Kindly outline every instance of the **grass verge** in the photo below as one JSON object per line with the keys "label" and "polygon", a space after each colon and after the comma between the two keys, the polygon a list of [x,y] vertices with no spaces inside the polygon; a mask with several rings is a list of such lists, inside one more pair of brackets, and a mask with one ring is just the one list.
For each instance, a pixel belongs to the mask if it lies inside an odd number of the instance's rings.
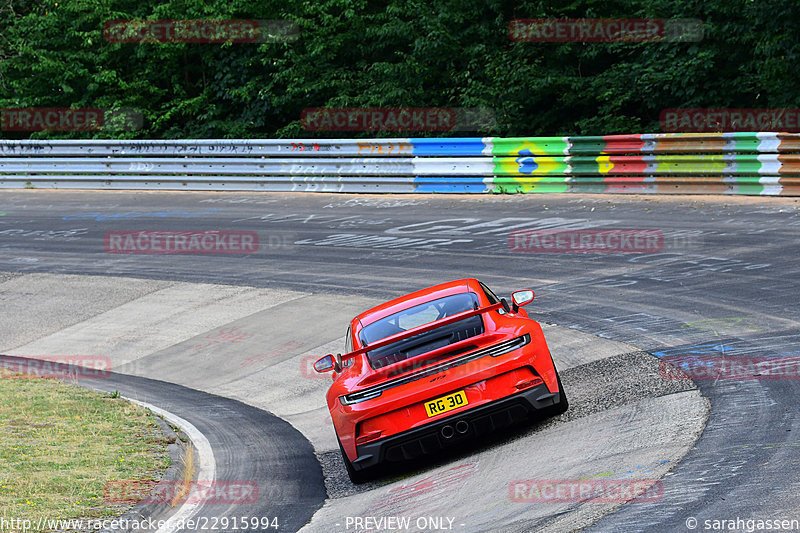
{"label": "grass verge", "polygon": [[152,482],[159,479],[170,463],[167,447],[168,443],[152,413],[115,395],[87,390],[74,384],[53,379],[16,374],[3,369],[0,373],[0,465],[0,516],[23,519],[93,518],[118,515],[126,506],[107,498],[107,487],[110,482]]}

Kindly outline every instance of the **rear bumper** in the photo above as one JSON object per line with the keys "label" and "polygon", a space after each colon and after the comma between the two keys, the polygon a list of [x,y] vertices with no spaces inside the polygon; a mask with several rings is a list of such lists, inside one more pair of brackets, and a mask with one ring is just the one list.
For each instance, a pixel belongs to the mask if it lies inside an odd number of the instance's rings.
{"label": "rear bumper", "polygon": [[[543,383],[529,389],[441,420],[373,442],[357,446],[357,458],[352,464],[357,471],[385,462],[410,460],[425,454],[432,453],[458,442],[490,433],[495,430],[512,425],[525,419],[530,415],[554,405],[560,401],[560,392],[551,393]],[[452,437],[447,437],[452,432]]]}

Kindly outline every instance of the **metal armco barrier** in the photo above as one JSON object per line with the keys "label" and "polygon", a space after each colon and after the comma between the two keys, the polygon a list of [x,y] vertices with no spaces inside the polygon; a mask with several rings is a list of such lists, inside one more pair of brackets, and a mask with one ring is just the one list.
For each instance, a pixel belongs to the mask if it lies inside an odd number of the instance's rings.
{"label": "metal armco barrier", "polygon": [[0,188],[140,189],[405,193],[547,193],[551,192],[800,195],[800,133],[755,133],[618,135],[591,137],[331,139],[273,140],[98,140],[0,141]]}

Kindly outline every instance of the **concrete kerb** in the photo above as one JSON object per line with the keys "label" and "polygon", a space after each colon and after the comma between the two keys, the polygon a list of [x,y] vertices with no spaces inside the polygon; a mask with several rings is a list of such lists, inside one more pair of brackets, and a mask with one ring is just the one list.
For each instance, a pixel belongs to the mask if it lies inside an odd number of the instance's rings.
{"label": "concrete kerb", "polygon": [[[157,422],[164,437],[169,442],[167,449],[171,462],[170,466],[165,470],[159,482],[152,490],[158,491],[157,486],[189,479],[193,479],[196,473],[193,460],[190,466],[187,456],[198,453],[190,439],[179,427],[171,425],[160,415],[153,413],[155,421]],[[163,519],[174,511],[174,505],[166,502],[156,500],[150,501],[143,501],[134,504],[116,519],[121,524],[141,523],[149,518],[156,520]],[[125,528],[103,529],[103,533],[132,533],[140,531],[132,526]]]}

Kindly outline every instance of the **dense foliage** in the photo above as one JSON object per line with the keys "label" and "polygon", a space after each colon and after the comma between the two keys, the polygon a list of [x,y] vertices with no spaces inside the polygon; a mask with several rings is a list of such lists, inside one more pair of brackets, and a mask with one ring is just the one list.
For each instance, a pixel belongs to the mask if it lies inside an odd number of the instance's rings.
{"label": "dense foliage", "polygon": [[[218,138],[339,136],[343,134],[305,131],[299,120],[303,109],[311,107],[487,107],[494,110],[497,124],[483,135],[580,135],[659,131],[659,112],[665,108],[751,108],[800,107],[800,84],[794,83],[800,52],[800,3],[795,0],[471,0],[451,1],[383,0],[0,0],[0,108],[49,107],[135,108],[144,114],[143,129],[118,136],[146,138]],[[703,21],[704,37],[701,42],[641,43],[515,42],[508,37],[509,21],[521,18],[584,18],[695,18]],[[293,21],[301,30],[299,39],[259,43],[111,43],[102,35],[104,22],[115,19],[260,19]],[[4,132],[3,137],[101,137],[109,133]]]}

